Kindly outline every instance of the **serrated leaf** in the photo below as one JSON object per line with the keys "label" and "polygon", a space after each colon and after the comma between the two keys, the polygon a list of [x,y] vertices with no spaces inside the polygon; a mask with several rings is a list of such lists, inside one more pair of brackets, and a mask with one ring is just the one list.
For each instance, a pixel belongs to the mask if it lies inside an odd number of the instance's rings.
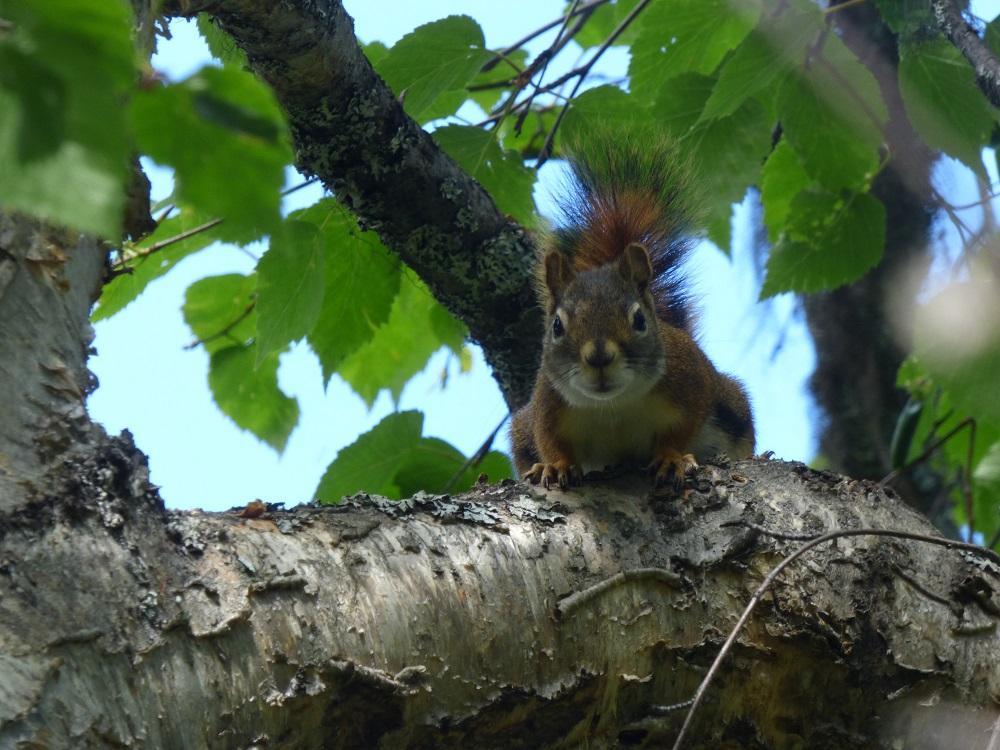
{"label": "serrated leaf", "polygon": [[10,27],[0,35],[0,185],[0,205],[117,241],[120,237],[129,151],[125,114],[123,104],[137,74],[133,59],[131,11],[126,3],[96,0],[26,0],[5,4],[1,14]]}
{"label": "serrated leaf", "polygon": [[764,220],[768,233],[768,238],[772,243],[776,241],[785,227],[792,201],[797,195],[811,184],[811,179],[802,166],[791,146],[783,138],[769,156],[762,171],[761,188],[761,199],[764,210]]}
{"label": "serrated leaf", "polygon": [[454,328],[444,331],[447,341],[440,332],[447,328],[441,321],[441,317],[448,315],[413,272],[406,268],[401,278],[399,293],[395,299],[387,322],[377,330],[371,340],[345,359],[337,371],[371,407],[381,389],[388,389],[396,400],[407,381],[424,367],[431,355],[444,345],[455,345]]}
{"label": "serrated leaf", "polygon": [[[176,241],[170,241],[207,224],[212,220],[201,213],[183,206],[179,214],[159,222],[156,230],[140,242],[127,249],[124,265],[127,270],[118,275],[102,287],[98,305],[90,318],[95,322],[108,318],[122,310],[135,299],[151,282],[164,275],[186,257],[207,247],[220,239],[220,226],[213,226]],[[162,247],[151,252],[155,247]]]}
{"label": "serrated leaf", "polygon": [[675,138],[683,138],[699,120],[708,98],[715,84],[715,78],[694,73],[685,73],[674,78],[657,99],[653,109],[657,123]]}
{"label": "serrated leaf", "polygon": [[454,114],[467,96],[465,88],[491,56],[485,45],[483,34],[478,24],[469,16],[457,15],[419,26],[396,43],[383,58],[373,63],[376,70],[397,95],[402,96],[404,108],[409,115],[421,123]]}
{"label": "serrated leaf", "polygon": [[779,13],[766,15],[720,68],[717,83],[704,108],[703,119],[710,119],[733,114],[748,98],[773,99],[784,76],[803,67],[808,49],[824,28],[820,9],[812,2],[800,0],[784,4]]}
{"label": "serrated leaf", "polygon": [[534,224],[535,210],[532,192],[535,180],[535,172],[524,166],[521,157],[515,152],[501,150],[493,134],[477,127],[457,125],[450,125],[436,129],[433,133],[434,140],[468,173],[476,179],[490,194],[501,211],[527,226]]}
{"label": "serrated leaf", "polygon": [[791,201],[786,230],[768,258],[766,275],[761,292],[762,299],[784,291],[809,292],[832,289],[855,280],[880,261],[884,247],[885,231],[885,209],[879,201],[868,193],[858,193],[840,196],[822,190],[804,190]]}
{"label": "serrated leaf", "polygon": [[279,389],[277,380],[278,354],[274,352],[258,363],[254,345],[228,347],[217,350],[211,355],[208,377],[209,387],[218,406],[237,426],[250,432],[279,452],[283,451],[292,430],[298,421],[299,411],[297,400],[286,395]]}
{"label": "serrated leaf", "polygon": [[526,68],[527,52],[521,48],[508,54],[487,72],[479,72],[470,82],[468,96],[480,106],[484,111],[489,112],[494,106],[498,104],[506,92],[510,91],[510,86],[472,90],[476,87],[507,81],[515,78]]}
{"label": "serrated leaf", "polygon": [[266,233],[274,230],[280,223],[279,205],[285,167],[292,159],[284,117],[270,89],[251,74],[235,68],[207,67],[182,82],[139,93],[133,105],[133,120],[139,147],[156,161],[175,167],[176,191],[180,199],[206,213],[225,220],[219,231],[222,236],[235,238],[248,231]]}
{"label": "serrated leaf", "polygon": [[558,133],[558,142],[577,140],[596,127],[608,129],[634,130],[653,125],[647,108],[640,106],[632,96],[616,86],[604,85],[588,90],[579,95],[572,101]]}
{"label": "serrated leaf", "polygon": [[[738,111],[728,117],[702,122],[680,133],[670,132],[677,138],[678,150],[689,157],[692,166],[709,238],[725,252],[730,244],[730,220],[733,203],[741,200],[748,187],[757,182],[762,164],[770,148],[771,140],[771,123],[763,107],[753,100],[745,102]],[[686,95],[681,97],[677,92],[665,92],[651,110],[654,120],[679,128],[691,120],[693,112],[708,94],[708,84],[688,76],[684,79]]]}
{"label": "serrated leaf", "polygon": [[924,29],[938,29],[930,3],[925,0],[875,0],[875,4],[887,26],[896,34],[902,37],[907,38]]}
{"label": "serrated leaf", "polygon": [[372,66],[376,66],[389,52],[389,48],[382,42],[377,40],[366,44],[362,44],[362,50]]}
{"label": "serrated leaf", "polygon": [[327,504],[337,503],[345,496],[364,491],[396,498],[400,497],[399,490],[394,481],[396,473],[411,454],[421,435],[424,415],[417,411],[406,411],[389,415],[371,430],[361,436],[352,444],[342,449],[324,473],[315,492],[316,499]]}
{"label": "serrated leaf", "polygon": [[[585,24],[572,39],[583,48],[596,46],[604,43],[620,23],[624,20],[637,4],[638,0],[613,0],[600,6],[593,11]],[[622,32],[615,40],[615,45],[631,45],[634,41],[638,34],[638,25],[633,23]],[[567,3],[566,10],[571,6]]]}
{"label": "serrated leaf", "polygon": [[252,342],[256,329],[256,314],[255,303],[256,277],[252,275],[227,274],[200,279],[188,287],[182,311],[186,322],[205,350],[210,354],[222,349],[234,346],[245,346]]}
{"label": "serrated leaf", "polygon": [[387,320],[400,286],[400,261],[384,247],[375,233],[360,231],[355,218],[332,199],[327,198],[301,211],[293,212],[289,218],[312,224],[323,239],[327,252],[324,268],[324,292],[322,305],[317,321],[307,335],[310,346],[320,359],[325,384],[345,358],[371,340],[379,326]]}
{"label": "serrated leaf", "polygon": [[289,343],[299,340],[311,330],[319,317],[324,297],[324,282],[325,238],[311,223],[288,218],[271,238],[270,246],[258,263],[257,316],[257,354],[259,362],[272,352],[284,349]]}
{"label": "serrated leaf", "polygon": [[553,109],[541,109],[533,108],[524,120],[520,133],[514,130],[517,118],[509,117],[502,121],[498,130],[504,149],[519,153],[522,159],[535,159],[544,143],[549,132],[553,126],[557,115]]}
{"label": "serrated leaf", "polygon": [[495,482],[511,476],[510,461],[504,454],[494,451],[487,454],[479,466],[462,468],[468,459],[457,449],[442,439],[431,437],[423,437],[413,445],[411,453],[400,465],[393,482],[398,489],[400,497],[407,497],[420,490],[433,493],[462,492],[471,488],[481,473],[486,473],[491,481]]}
{"label": "serrated leaf", "polygon": [[977,86],[972,68],[958,50],[942,37],[932,40],[902,45],[899,72],[900,90],[908,116],[915,129],[930,146],[939,149],[963,162],[984,179],[988,179],[981,157],[981,149],[987,144],[994,125],[993,112]]}
{"label": "serrated leaf", "polygon": [[207,13],[198,13],[196,22],[198,30],[205,41],[212,56],[227,66],[242,68],[248,67],[248,61],[244,52],[236,44],[232,37],[220,28]]}
{"label": "serrated leaf", "polygon": [[747,2],[732,2],[728,0],[675,0],[671,2],[653,3],[639,18],[639,33],[633,45],[629,69],[630,89],[638,100],[651,101],[661,94],[668,80],[677,75],[690,72],[708,74],[713,72],[728,52],[737,47],[755,25],[760,14],[760,3],[755,0]]}

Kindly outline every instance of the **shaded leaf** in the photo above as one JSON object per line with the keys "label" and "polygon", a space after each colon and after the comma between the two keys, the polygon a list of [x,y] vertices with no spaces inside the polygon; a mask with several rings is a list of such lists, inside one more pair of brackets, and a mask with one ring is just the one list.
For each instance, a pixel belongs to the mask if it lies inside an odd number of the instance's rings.
{"label": "shaded leaf", "polygon": [[763,168],[761,184],[761,199],[764,210],[764,221],[768,231],[768,239],[775,243],[785,226],[793,199],[811,184],[811,179],[803,168],[791,146],[783,138],[769,156]]}
{"label": "shaded leaf", "polygon": [[859,278],[879,261],[883,253],[885,234],[885,208],[876,198],[867,193],[857,193],[840,196],[821,190],[805,190],[797,195],[790,204],[786,230],[768,258],[766,275],[761,292],[762,299],[784,291],[809,292],[832,289]]}
{"label": "shaded leaf", "polygon": [[325,282],[324,272],[325,238],[312,223],[288,218],[271,238],[270,246],[258,264],[257,315],[257,354],[259,362],[272,352],[284,349],[288,344],[301,338],[309,332],[318,319],[323,301]]}
{"label": "shaded leaf", "polygon": [[245,346],[251,343],[256,331],[256,313],[254,296],[256,287],[256,277],[252,275],[228,274],[199,279],[188,287],[182,311],[187,324],[206,351],[210,354],[222,349],[234,346]]}
{"label": "shaded leaf", "polygon": [[418,122],[425,122],[453,114],[467,97],[465,88],[491,56],[485,45],[483,34],[478,24],[469,16],[457,15],[419,26],[396,43],[385,56],[373,63],[376,70],[397,95],[402,96],[405,111]]}
{"label": "shaded leaf", "polygon": [[232,37],[218,26],[207,13],[199,13],[196,20],[197,28],[204,39],[212,56],[227,66],[231,66],[239,68],[248,68],[248,62],[245,53],[236,44]]}
{"label": "shaded leaf", "polygon": [[284,117],[270,89],[251,74],[235,68],[206,67],[184,81],[139,93],[133,106],[133,118],[139,147],[157,162],[174,166],[178,198],[206,213],[226,220],[219,230],[221,237],[235,239],[248,231],[268,234],[280,224],[279,204],[285,166],[291,161],[291,151]]}
{"label": "shaded leaf", "polygon": [[218,406],[237,426],[250,432],[279,452],[283,451],[291,432],[298,420],[299,410],[297,400],[286,395],[279,389],[277,380],[278,354],[273,352],[258,363],[254,345],[222,347],[211,355],[208,377],[209,387]]}
{"label": "shaded leaf", "polygon": [[744,2],[732,2],[728,0],[674,0],[670,2],[653,3],[639,18],[639,33],[633,45],[629,69],[630,89],[639,100],[653,100],[663,92],[669,79],[680,74],[690,72],[708,74],[713,72],[728,52],[737,47],[755,25],[760,14],[760,3],[755,0]]}
{"label": "shaded leaf", "polygon": [[419,411],[406,411],[389,415],[371,430],[361,436],[352,444],[342,449],[324,473],[315,492],[316,499],[323,503],[337,503],[345,496],[364,491],[395,498],[400,497],[399,489],[394,480],[399,469],[412,454],[415,445],[420,439],[424,417]]}
{"label": "shaded leaf", "polygon": [[602,85],[588,90],[577,96],[570,105],[559,131],[557,142],[577,140],[596,127],[625,130],[636,130],[646,126],[653,126],[647,109],[639,105],[634,97],[616,86]]}
{"label": "shaded leaf", "polygon": [[513,217],[524,225],[533,225],[535,220],[535,210],[533,198],[535,172],[525,167],[520,156],[515,151],[502,151],[497,143],[494,134],[477,127],[457,125],[449,125],[435,130],[432,137],[464,170],[475,178],[490,194],[502,212]]}
{"label": "shaded leaf", "polygon": [[289,218],[312,224],[320,236],[327,253],[324,265],[324,291],[322,304],[317,320],[307,335],[310,346],[320,359],[325,384],[345,358],[371,340],[379,326],[387,320],[400,286],[400,261],[382,245],[375,232],[363,232],[358,228],[356,219],[332,199],[327,198],[305,209],[292,213]]}

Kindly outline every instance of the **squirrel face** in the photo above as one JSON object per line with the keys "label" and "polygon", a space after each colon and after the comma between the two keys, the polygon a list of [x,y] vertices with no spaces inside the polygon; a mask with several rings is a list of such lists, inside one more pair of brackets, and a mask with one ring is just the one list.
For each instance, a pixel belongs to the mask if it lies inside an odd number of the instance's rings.
{"label": "squirrel face", "polygon": [[656,319],[654,302],[648,287],[651,271],[648,255],[642,245],[632,244],[627,247],[616,263],[575,273],[563,253],[552,251],[545,257],[545,281],[551,300],[543,349],[542,368],[553,386],[571,406],[583,408],[602,408],[643,396],[658,382],[665,369],[665,354]]}

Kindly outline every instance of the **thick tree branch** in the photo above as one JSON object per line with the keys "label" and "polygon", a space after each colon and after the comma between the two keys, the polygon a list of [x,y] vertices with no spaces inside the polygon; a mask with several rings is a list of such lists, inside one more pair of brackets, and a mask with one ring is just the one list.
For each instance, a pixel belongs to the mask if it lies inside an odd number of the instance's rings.
{"label": "thick tree branch", "polygon": [[983,40],[968,24],[953,0],[932,0],[932,5],[938,25],[953,44],[966,58],[973,67],[978,85],[990,102],[996,107],[1000,107],[1000,61]]}
{"label": "thick tree branch", "polygon": [[[927,523],[877,486],[779,462],[749,462],[700,470],[685,499],[650,496],[647,484],[589,485],[578,492],[535,495],[523,484],[483,487],[466,497],[420,497],[397,503],[361,495],[336,508],[305,507],[249,519],[235,513],[165,512],[147,480],[145,461],[126,440],[105,440],[86,457],[59,466],[60,492],[0,518],[0,746],[247,748],[670,746],[684,715],[662,709],[690,698],[742,608],[763,578],[795,544],[731,526],[737,522],[811,532],[837,527],[875,527],[933,534]],[[924,727],[965,706],[964,727],[987,728],[996,717],[989,698],[1000,690],[996,624],[1000,570],[988,561],[947,550],[915,548],[903,541],[854,538],[816,549],[806,563],[788,568],[748,622],[692,726],[688,747],[910,747]],[[893,570],[940,596],[930,600]],[[952,737],[941,747],[973,746]]]}
{"label": "thick tree branch", "polygon": [[540,319],[529,283],[534,254],[530,240],[517,224],[499,212],[486,192],[434,144],[430,135],[404,113],[402,106],[366,60],[354,35],[352,21],[338,1],[325,0],[272,3],[265,0],[206,0],[173,6],[173,13],[209,12],[246,52],[255,71],[272,86],[289,118],[295,144],[297,165],[304,173],[316,175],[357,216],[363,227],[373,229],[428,285],[435,297],[468,325],[472,338],[481,345],[509,404],[515,406],[528,398],[537,364]]}

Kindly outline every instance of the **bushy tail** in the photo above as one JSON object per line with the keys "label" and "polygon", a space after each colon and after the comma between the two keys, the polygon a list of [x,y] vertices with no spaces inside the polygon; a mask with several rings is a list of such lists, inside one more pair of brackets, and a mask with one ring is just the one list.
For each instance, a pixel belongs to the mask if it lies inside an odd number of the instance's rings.
{"label": "bushy tail", "polygon": [[691,245],[688,236],[692,220],[689,171],[672,142],[652,133],[602,130],[568,144],[566,151],[573,179],[560,204],[564,219],[554,235],[557,247],[571,257],[576,270],[584,270],[615,262],[629,244],[638,242],[647,248],[653,269],[652,293],[657,304],[657,317],[678,328],[689,329],[690,313],[682,264]]}

